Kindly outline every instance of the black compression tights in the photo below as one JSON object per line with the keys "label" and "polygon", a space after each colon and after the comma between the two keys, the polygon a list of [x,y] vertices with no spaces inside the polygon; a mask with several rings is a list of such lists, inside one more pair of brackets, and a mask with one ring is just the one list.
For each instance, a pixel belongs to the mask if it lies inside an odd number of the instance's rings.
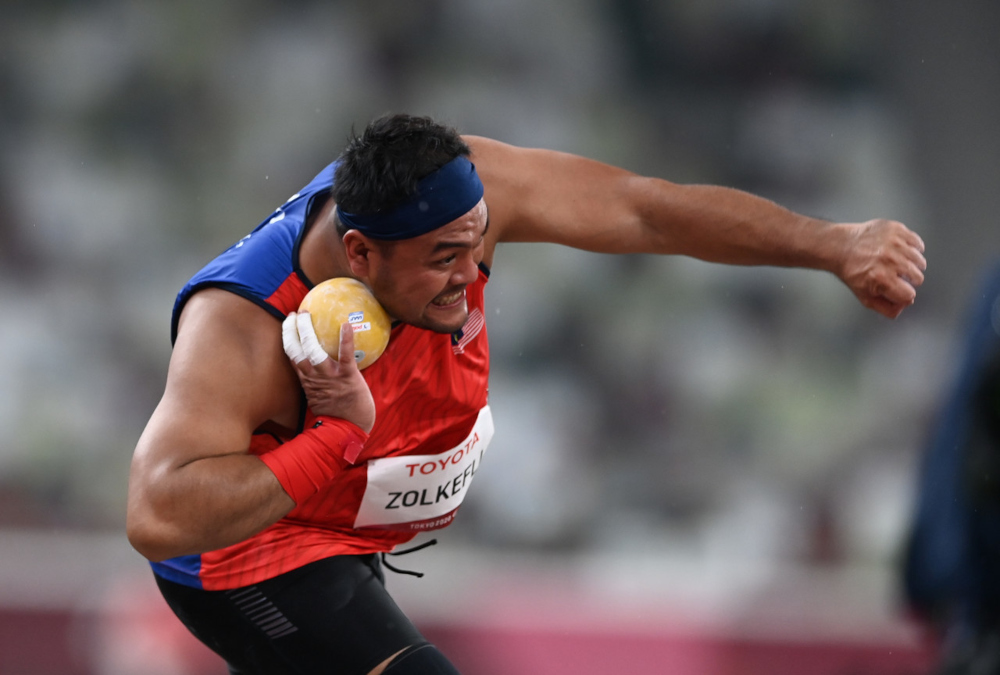
{"label": "black compression tights", "polygon": [[226,591],[204,591],[157,578],[157,582],[169,606],[196,637],[225,659],[233,675],[289,675],[310,674],[365,675],[392,655],[405,649],[384,672],[388,675],[457,675],[458,671],[421,635],[388,594],[377,557],[370,555],[330,557],[252,586]]}

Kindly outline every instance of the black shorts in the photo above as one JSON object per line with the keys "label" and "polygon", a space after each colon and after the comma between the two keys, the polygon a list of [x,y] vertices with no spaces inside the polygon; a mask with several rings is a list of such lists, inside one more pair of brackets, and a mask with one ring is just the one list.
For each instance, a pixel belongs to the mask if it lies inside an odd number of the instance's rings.
{"label": "black shorts", "polygon": [[175,583],[157,576],[156,581],[169,606],[195,636],[223,658],[234,675],[337,674],[364,675],[401,649],[427,642],[387,593],[380,564],[376,555],[330,557],[254,585],[226,591],[206,591]]}

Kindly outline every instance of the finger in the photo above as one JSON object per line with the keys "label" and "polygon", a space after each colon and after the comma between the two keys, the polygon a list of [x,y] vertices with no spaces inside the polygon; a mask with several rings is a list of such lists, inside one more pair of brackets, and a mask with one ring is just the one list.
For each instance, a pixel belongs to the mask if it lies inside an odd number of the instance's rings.
{"label": "finger", "polygon": [[910,258],[910,262],[918,268],[921,272],[921,274],[926,271],[927,267],[927,262],[925,258],[919,253],[914,251]]}
{"label": "finger", "polygon": [[896,319],[907,305],[895,303],[883,297],[876,297],[871,299],[865,304],[871,309],[891,319]]}
{"label": "finger", "polygon": [[925,245],[921,237],[917,234],[911,230],[907,230],[908,238],[909,243],[921,253],[925,252]]}
{"label": "finger", "polygon": [[354,330],[350,323],[345,322],[341,325],[339,351],[339,361],[342,366],[349,367],[353,365],[356,367],[356,363],[354,349]]}
{"label": "finger", "polygon": [[898,305],[907,306],[915,302],[916,290],[913,284],[908,280],[901,277],[897,277],[881,289],[879,294],[881,298],[891,303]]}
{"label": "finger", "polygon": [[914,246],[905,246],[902,251],[906,258],[920,269],[925,271],[927,267],[927,262],[922,252],[922,248]]}
{"label": "finger", "polygon": [[903,266],[905,267],[900,272],[900,277],[914,287],[919,286],[924,282],[924,275],[922,269],[917,265],[911,263]]}
{"label": "finger", "polygon": [[297,315],[296,323],[302,348],[311,364],[315,366],[327,360],[329,356],[319,343],[310,316],[308,312],[302,312]]}
{"label": "finger", "polygon": [[282,327],[282,340],[285,353],[292,361],[298,364],[305,360],[307,356],[301,345],[296,324],[296,312],[292,312],[283,320]]}

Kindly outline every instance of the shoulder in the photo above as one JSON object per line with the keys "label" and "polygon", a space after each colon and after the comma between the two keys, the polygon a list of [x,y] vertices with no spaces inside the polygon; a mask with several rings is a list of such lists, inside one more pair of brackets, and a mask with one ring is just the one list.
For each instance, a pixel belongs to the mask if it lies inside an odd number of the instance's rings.
{"label": "shoulder", "polygon": [[481,136],[471,135],[463,135],[462,139],[469,147],[472,152],[472,160],[488,157],[493,154],[506,152],[519,149],[516,147],[497,140]]}
{"label": "shoulder", "polygon": [[525,148],[512,145],[493,139],[480,136],[462,136],[463,140],[467,143],[471,151],[470,160],[475,164],[477,171],[487,187],[497,187],[493,184],[506,183],[525,173],[526,168],[530,167],[533,158],[537,158],[540,153],[547,153],[551,151]]}
{"label": "shoulder", "polygon": [[527,182],[532,174],[530,162],[527,157],[528,150],[492,139],[479,136],[463,136],[471,151],[470,157],[484,186],[484,198],[488,207],[490,227],[487,236],[488,249],[487,256],[487,265],[492,261],[492,249],[501,240],[510,223],[521,217],[521,205],[518,200],[530,186]]}
{"label": "shoulder", "polygon": [[557,150],[518,147],[483,137],[463,137],[472,151],[471,158],[484,185],[486,202],[490,212],[490,233],[495,242],[549,242],[598,251],[613,251],[621,248],[614,242],[618,235],[609,224],[631,223],[636,220],[638,176],[628,171],[596,160]]}
{"label": "shoulder", "polygon": [[254,345],[259,337],[267,336],[276,331],[280,334],[280,325],[276,318],[251,300],[230,291],[219,288],[209,287],[195,292],[183,308],[178,325],[178,345],[183,341],[202,341],[199,336],[204,333],[210,333],[216,337],[240,338],[248,346]]}
{"label": "shoulder", "polygon": [[169,367],[167,393],[208,399],[207,404],[221,403],[232,405],[238,401],[252,426],[281,415],[297,390],[297,378],[284,353],[281,341],[281,325],[272,314],[248,299],[222,289],[208,288],[196,292],[185,305],[179,320],[178,333]]}

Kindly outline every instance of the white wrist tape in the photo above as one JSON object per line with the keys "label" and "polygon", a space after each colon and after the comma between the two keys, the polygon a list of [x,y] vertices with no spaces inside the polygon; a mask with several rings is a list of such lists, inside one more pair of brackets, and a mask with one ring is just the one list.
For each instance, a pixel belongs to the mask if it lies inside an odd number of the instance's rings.
{"label": "white wrist tape", "polygon": [[330,357],[319,343],[310,316],[307,312],[303,312],[296,315],[296,323],[298,330],[298,337],[302,349],[312,365],[318,365]]}
{"label": "white wrist tape", "polygon": [[282,339],[284,350],[287,356],[296,363],[300,363],[307,358],[307,357],[301,345],[296,324],[296,312],[291,312],[284,320],[282,324]]}

